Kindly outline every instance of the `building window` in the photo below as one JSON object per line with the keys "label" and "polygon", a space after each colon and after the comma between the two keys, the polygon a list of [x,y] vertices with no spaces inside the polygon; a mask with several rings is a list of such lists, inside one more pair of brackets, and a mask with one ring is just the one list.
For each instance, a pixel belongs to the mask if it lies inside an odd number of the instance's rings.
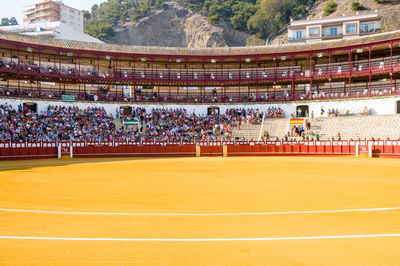
{"label": "building window", "polygon": [[356,24],[349,24],[347,25],[346,26],[346,32],[349,33],[355,33],[356,31]]}
{"label": "building window", "polygon": [[314,37],[319,36],[319,28],[310,28],[309,31],[309,35],[310,37]]}
{"label": "building window", "polygon": [[364,23],[366,24],[361,24],[360,29],[361,33],[365,33],[374,31],[376,29],[375,24],[376,23]]}
{"label": "building window", "polygon": [[328,28],[327,31],[327,36],[336,36],[338,35],[337,30],[337,28],[335,27],[331,28]]}
{"label": "building window", "polygon": [[296,30],[298,31],[294,31],[294,39],[304,39],[305,37],[305,31],[303,30]]}

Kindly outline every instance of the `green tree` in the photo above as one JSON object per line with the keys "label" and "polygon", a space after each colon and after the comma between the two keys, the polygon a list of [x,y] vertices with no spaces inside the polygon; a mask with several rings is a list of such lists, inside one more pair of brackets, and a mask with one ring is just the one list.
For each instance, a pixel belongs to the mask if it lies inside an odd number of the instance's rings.
{"label": "green tree", "polygon": [[217,24],[219,22],[219,18],[218,14],[215,14],[207,18],[208,22],[208,23],[213,24]]}
{"label": "green tree", "polygon": [[324,16],[328,16],[333,13],[337,10],[338,4],[336,2],[332,1],[327,3],[324,9]]}
{"label": "green tree", "polygon": [[96,4],[92,6],[91,9],[92,13],[96,11],[97,9],[98,11],[98,7],[99,8],[97,4]]}
{"label": "green tree", "polygon": [[250,18],[247,24],[248,29],[251,33],[255,33],[259,38],[265,38],[277,34],[280,29],[290,20],[290,16],[294,15],[295,8],[299,2],[295,0],[261,0],[260,7],[257,11],[255,15]]}
{"label": "green tree", "polygon": [[255,5],[251,3],[246,3],[242,2],[237,4],[232,7],[234,14],[230,19],[232,25],[235,29],[243,31],[247,31],[247,22],[250,18],[252,16],[256,13],[257,9]]}
{"label": "green tree", "polygon": [[90,13],[88,12],[90,11],[83,11],[83,15],[84,19],[90,19],[91,17]]}
{"label": "green tree", "polygon": [[87,29],[89,34],[90,35],[96,38],[103,40],[113,36],[115,33],[112,25],[106,24],[100,22],[96,22],[90,25],[89,25]]}
{"label": "green tree", "polygon": [[363,10],[364,8],[360,3],[356,1],[357,2],[353,2],[352,5],[352,10],[355,11],[359,10]]}
{"label": "green tree", "polygon": [[305,5],[300,5],[294,8],[294,12],[296,16],[305,16],[303,15],[307,14],[307,6]]}

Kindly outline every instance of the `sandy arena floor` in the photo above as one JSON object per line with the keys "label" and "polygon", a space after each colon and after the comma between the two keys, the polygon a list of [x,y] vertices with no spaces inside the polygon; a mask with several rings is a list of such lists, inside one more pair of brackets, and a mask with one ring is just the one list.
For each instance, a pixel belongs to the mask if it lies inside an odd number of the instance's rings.
{"label": "sandy arena floor", "polygon": [[201,265],[224,264],[324,265],[335,264],[358,265],[400,265],[400,160],[380,159],[276,157],[243,158],[128,159],[79,159],[71,161],[48,160],[0,162],[0,263],[113,263],[176,265],[185,264]]}

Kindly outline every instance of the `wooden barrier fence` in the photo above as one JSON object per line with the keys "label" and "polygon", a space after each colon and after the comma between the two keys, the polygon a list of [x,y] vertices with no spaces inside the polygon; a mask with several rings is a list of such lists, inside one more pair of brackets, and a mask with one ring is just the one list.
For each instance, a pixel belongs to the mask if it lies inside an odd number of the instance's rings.
{"label": "wooden barrier fence", "polygon": [[400,140],[382,140],[374,141],[370,140],[352,141],[344,141],[301,141],[297,142],[283,141],[248,142],[244,141],[230,142],[121,142],[46,142],[24,143],[12,143],[6,142],[0,143],[0,160],[32,159],[49,158],[58,158],[58,147],[61,148],[60,152],[64,155],[70,155],[70,146],[73,150],[73,158],[92,157],[192,157],[196,156],[196,146],[200,147],[200,156],[223,156],[225,147],[225,156],[347,156],[356,156],[357,146],[360,154],[368,154],[371,145],[373,157],[400,157]]}

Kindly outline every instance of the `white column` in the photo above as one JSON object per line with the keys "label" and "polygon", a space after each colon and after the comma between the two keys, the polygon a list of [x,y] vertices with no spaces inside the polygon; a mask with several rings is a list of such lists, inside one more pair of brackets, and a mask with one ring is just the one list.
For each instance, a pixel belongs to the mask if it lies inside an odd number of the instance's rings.
{"label": "white column", "polygon": [[371,141],[369,142],[368,143],[368,150],[369,156],[371,159],[373,155],[372,150],[373,142]]}
{"label": "white column", "polygon": [[61,159],[61,152],[62,148],[60,143],[58,146],[58,159]]}
{"label": "white column", "polygon": [[359,157],[359,142],[356,142],[356,149],[355,153],[356,157]]}

